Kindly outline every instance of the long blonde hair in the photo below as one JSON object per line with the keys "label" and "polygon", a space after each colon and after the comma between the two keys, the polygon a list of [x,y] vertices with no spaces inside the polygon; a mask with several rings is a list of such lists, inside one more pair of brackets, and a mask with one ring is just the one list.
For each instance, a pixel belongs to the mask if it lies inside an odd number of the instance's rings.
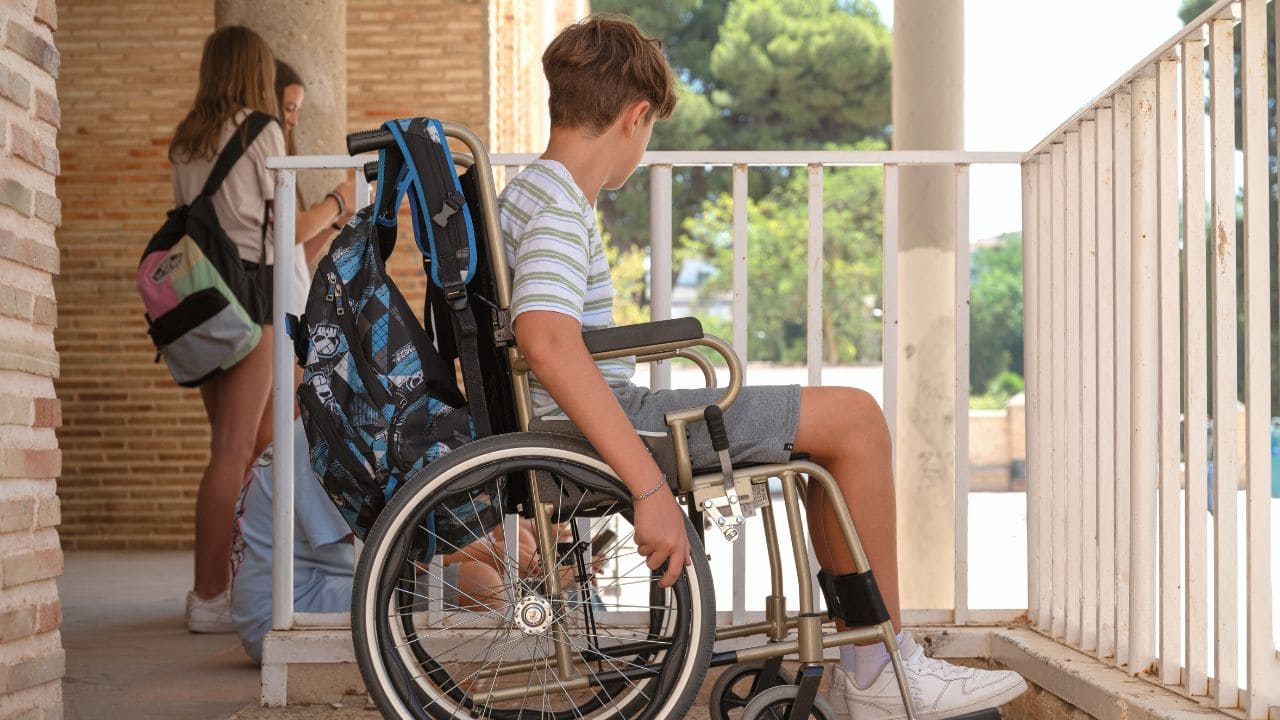
{"label": "long blonde hair", "polygon": [[257,110],[277,118],[279,110],[274,91],[275,77],[275,62],[272,52],[263,38],[249,28],[241,26],[229,26],[217,30],[206,39],[202,56],[197,93],[192,108],[177,127],[169,147],[170,161],[185,161],[214,158],[220,150],[219,143],[225,124],[241,109]]}

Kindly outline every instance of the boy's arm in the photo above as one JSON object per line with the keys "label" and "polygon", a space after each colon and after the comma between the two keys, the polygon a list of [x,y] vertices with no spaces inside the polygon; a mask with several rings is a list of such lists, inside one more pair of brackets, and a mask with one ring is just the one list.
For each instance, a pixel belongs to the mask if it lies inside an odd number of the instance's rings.
{"label": "boy's arm", "polygon": [[682,513],[656,464],[608,386],[582,340],[580,322],[573,317],[553,311],[530,310],[517,316],[514,327],[517,343],[539,381],[625,484],[634,498],[660,484],[660,490],[633,505],[637,548],[651,570],[667,562],[667,570],[660,584],[669,588],[678,578],[684,565],[690,564],[690,548]]}

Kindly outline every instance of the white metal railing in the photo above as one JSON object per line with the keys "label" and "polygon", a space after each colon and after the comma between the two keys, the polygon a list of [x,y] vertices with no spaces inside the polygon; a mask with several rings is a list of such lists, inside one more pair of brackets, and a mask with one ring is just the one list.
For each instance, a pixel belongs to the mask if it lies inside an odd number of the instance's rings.
{"label": "white metal railing", "polygon": [[[749,311],[747,279],[747,176],[750,167],[805,167],[809,178],[807,263],[808,292],[807,371],[809,384],[821,384],[823,333],[823,180],[826,167],[882,166],[884,175],[883,295],[884,409],[892,430],[896,413],[899,168],[906,166],[951,167],[955,174],[957,365],[956,403],[955,572],[954,609],[904,610],[907,623],[987,623],[1012,621],[1021,609],[989,611],[968,609],[968,438],[969,178],[971,165],[1014,166],[1023,160],[1022,153],[915,151],[709,151],[647,153],[642,163],[651,169],[651,314],[654,320],[670,318],[672,301],[672,168],[729,166],[733,176],[733,318],[746,319]],[[264,647],[263,704],[285,704],[285,666],[291,662],[332,662],[350,660],[350,641],[341,647],[319,643],[311,637],[290,646],[287,630],[348,627],[348,616],[294,613],[292,592],[293,518],[293,357],[283,318],[294,290],[292,276],[296,173],[303,170],[358,168],[368,159],[333,156],[270,157],[266,165],[276,171],[275,256],[274,437],[279,444],[273,454],[273,636]],[[723,612],[725,622],[743,623],[763,616],[746,608],[746,539],[733,544],[731,607]],[[494,154],[490,160],[495,167],[517,168],[535,159],[535,154]],[[734,322],[732,344],[739,356],[747,357],[747,322]],[[653,369],[650,382],[658,388],[670,384],[670,368],[664,364]],[[358,173],[358,197],[368,199],[368,187]]]}
{"label": "white metal railing", "polygon": [[[957,381],[955,389],[955,591],[952,609],[905,609],[906,623],[957,624],[1007,621],[1020,613],[1004,611],[971,611],[968,606],[968,533],[969,271],[969,174],[972,165],[1011,166],[1021,161],[1021,153],[925,151],[652,151],[645,154],[642,164],[651,172],[651,316],[655,321],[672,317],[672,176],[674,168],[730,167],[734,205],[732,236],[733,335],[730,342],[741,359],[747,359],[747,318],[749,314],[749,290],[747,286],[748,223],[747,210],[748,172],[750,168],[806,168],[808,175],[806,269],[807,316],[806,321],[807,385],[821,385],[823,334],[823,181],[826,167],[879,166],[883,168],[883,406],[890,431],[894,431],[897,405],[898,232],[899,167],[906,166],[946,167],[953,169],[956,194],[955,235],[955,290]],[[738,624],[763,619],[763,614],[746,611],[746,538],[733,543],[732,603],[726,619]],[[516,169],[536,159],[537,153],[493,154],[494,168]],[[649,383],[655,388],[670,387],[670,365],[663,363],[652,369]]]}
{"label": "white metal railing", "polygon": [[[1262,720],[1280,704],[1280,663],[1273,638],[1271,558],[1277,540],[1271,535],[1269,249],[1267,0],[1221,0],[1027,153],[1023,166],[1028,432],[1029,614],[1033,625],[1053,638],[1223,709],[1241,708],[1248,720]],[[1237,289],[1235,75],[1238,70],[1243,104],[1243,288]],[[1244,314],[1244,462],[1237,464],[1237,292],[1242,290]],[[1214,515],[1207,509],[1208,418],[1213,417]],[[1238,542],[1237,486],[1244,481],[1245,543]],[[1206,168],[1212,201],[1206,236]],[[1213,570],[1205,550],[1212,521]],[[1205,145],[1205,98],[1209,101],[1209,143]],[[1232,48],[1236,32],[1243,36],[1238,58]],[[1242,637],[1245,667],[1237,660]],[[1244,618],[1236,610],[1243,591]]]}

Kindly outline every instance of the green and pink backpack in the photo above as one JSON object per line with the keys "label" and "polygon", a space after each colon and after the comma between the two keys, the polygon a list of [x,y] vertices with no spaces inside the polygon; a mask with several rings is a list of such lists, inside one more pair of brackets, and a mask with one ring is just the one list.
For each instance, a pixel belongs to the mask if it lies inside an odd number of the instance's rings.
{"label": "green and pink backpack", "polygon": [[[157,349],[157,363],[162,356],[178,385],[193,387],[236,364],[257,345],[263,330],[247,308],[259,302],[258,280],[246,271],[236,248],[220,226],[211,199],[243,153],[274,117],[254,111],[242,122],[223,148],[200,194],[190,204],[171,209],[164,224],[147,245],[137,269],[136,284],[145,308],[149,334]],[[265,244],[266,217],[264,205],[263,235]]]}

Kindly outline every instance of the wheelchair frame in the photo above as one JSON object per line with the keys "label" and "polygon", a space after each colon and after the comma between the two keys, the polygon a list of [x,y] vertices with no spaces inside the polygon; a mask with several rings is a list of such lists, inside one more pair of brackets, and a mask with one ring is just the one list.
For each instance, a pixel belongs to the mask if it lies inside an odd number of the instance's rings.
{"label": "wheelchair frame", "polygon": [[[771,593],[766,599],[765,621],[715,628],[714,641],[764,636],[766,642],[757,646],[712,653],[710,667],[770,660],[775,673],[783,656],[796,655],[801,665],[798,694],[792,717],[807,717],[825,666],[824,649],[860,642],[882,641],[889,651],[908,720],[916,718],[892,621],[829,632],[823,626],[833,618],[819,611],[809,579],[813,573],[801,521],[802,475],[819,484],[827,494],[858,574],[871,570],[836,479],[824,468],[807,460],[732,468],[731,474],[719,471],[695,474],[690,462],[685,429],[689,423],[704,420],[705,407],[696,407],[666,414],[673,442],[676,471],[675,491],[697,529],[706,510],[729,541],[737,540],[735,527],[745,522],[740,498],[752,498],[753,488],[779,477],[799,584],[798,612],[789,615],[783,587],[782,558],[772,497],[759,506],[770,567]],[[723,410],[733,403],[742,388],[743,366],[731,347],[718,337],[688,333],[689,324],[676,320],[584,333],[588,349],[596,360],[634,355],[639,363],[682,358],[700,367],[711,388],[717,379],[709,359],[691,349],[700,345],[721,354],[728,366],[728,384],[716,405]],[[493,268],[499,324],[494,331],[508,342],[505,349],[512,372],[517,415],[521,430],[528,431],[532,418],[527,361],[515,345],[509,315],[512,286],[498,219],[498,207],[492,167],[482,142],[470,129],[455,123],[442,123],[446,136],[462,142],[470,153],[454,152],[454,161],[475,171],[490,257]],[[556,556],[551,504],[540,501],[538,483],[530,482],[536,542],[544,558]],[[348,141],[352,154],[381,146],[377,131],[352,135]],[[563,674],[572,675],[574,662],[566,643],[557,643],[554,660]],[[588,679],[581,677],[558,683],[562,689],[588,688]],[[552,572],[546,576],[550,593],[561,593],[559,574]],[[497,690],[480,697],[495,701],[520,691]]]}

